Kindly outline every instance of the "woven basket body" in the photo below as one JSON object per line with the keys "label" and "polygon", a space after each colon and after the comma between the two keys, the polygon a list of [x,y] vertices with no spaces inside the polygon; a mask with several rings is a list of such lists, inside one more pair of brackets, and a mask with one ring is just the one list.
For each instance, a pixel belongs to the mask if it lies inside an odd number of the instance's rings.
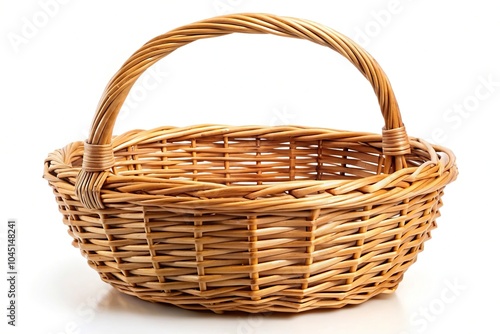
{"label": "woven basket body", "polygon": [[[312,22],[263,14],[239,14],[210,19],[177,29],[150,41],[126,62],[108,85],[99,105],[88,141],[72,143],[50,154],[45,163],[44,176],[54,190],[57,203],[74,242],[103,280],[123,292],[149,301],[169,303],[188,309],[209,309],[216,312],[229,311],[262,312],[267,311],[296,312],[319,308],[338,308],[348,304],[357,304],[381,293],[395,290],[428,238],[438,216],[444,187],[456,178],[455,158],[450,150],[407,136],[389,82],[377,64],[368,54],[342,35]],[[378,96],[385,126],[381,134],[292,126],[275,127],[204,125],[181,128],[166,126],[147,131],[136,130],[112,137],[114,121],[127,94],[137,77],[152,64],[177,48],[196,39],[227,34],[232,32],[266,33],[307,39],[335,50],[350,60],[369,80]]]}

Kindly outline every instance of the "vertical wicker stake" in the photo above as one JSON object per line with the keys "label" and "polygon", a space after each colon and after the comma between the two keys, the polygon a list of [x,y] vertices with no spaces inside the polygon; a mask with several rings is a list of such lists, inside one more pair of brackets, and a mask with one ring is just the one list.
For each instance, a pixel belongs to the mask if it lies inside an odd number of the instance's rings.
{"label": "vertical wicker stake", "polygon": [[[232,311],[259,312],[298,312],[319,308],[335,308],[363,302],[381,293],[394,290],[428,238],[438,216],[444,187],[458,177],[454,154],[449,150],[407,135],[391,85],[377,62],[354,42],[331,29],[309,21],[264,14],[235,14],[208,19],[178,28],[149,41],[127,60],[108,84],[99,103],[87,141],[72,143],[50,154],[45,161],[44,176],[54,190],[57,203],[74,241],[103,280],[123,292],[150,301],[168,303],[189,309],[209,309],[215,312]],[[178,48],[197,40],[233,33],[269,34],[304,39],[332,49],[348,59],[370,82],[378,99],[384,122],[382,135],[320,128],[289,126],[264,127],[254,126],[199,125],[181,128],[166,126],[150,130],[131,131],[113,138],[113,127],[121,107],[135,81],[149,67]]]}

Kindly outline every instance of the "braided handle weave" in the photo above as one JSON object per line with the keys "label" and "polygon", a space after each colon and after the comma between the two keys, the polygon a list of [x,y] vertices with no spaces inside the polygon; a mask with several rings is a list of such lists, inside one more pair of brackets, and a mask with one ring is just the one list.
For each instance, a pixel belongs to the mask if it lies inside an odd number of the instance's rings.
{"label": "braided handle weave", "polygon": [[[114,125],[120,109],[133,85],[139,76],[155,63],[178,48],[197,40],[235,33],[271,34],[280,36],[304,39],[333,49],[349,60],[367,79],[375,91],[385,123],[382,133],[383,139],[383,153],[389,157],[400,157],[396,160],[401,160],[402,156],[410,152],[410,144],[401,117],[398,105],[388,78],[375,60],[364,50],[348,38],[329,28],[307,20],[277,16],[268,14],[233,14],[208,19],[180,27],[150,40],[129,58],[111,80],[107,86],[99,103],[84,150],[84,161],[76,186],[77,195],[88,208],[103,208],[101,201],[96,195],[114,161],[111,141]],[[403,164],[397,163],[396,169],[402,168]]]}

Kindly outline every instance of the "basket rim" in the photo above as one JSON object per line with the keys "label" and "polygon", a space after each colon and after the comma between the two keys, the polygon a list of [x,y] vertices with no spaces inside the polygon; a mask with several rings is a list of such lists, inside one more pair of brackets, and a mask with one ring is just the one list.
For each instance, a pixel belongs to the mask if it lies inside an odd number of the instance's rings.
{"label": "basket rim", "polygon": [[[122,202],[125,194],[130,193],[130,201],[141,205],[172,206],[188,210],[218,209],[223,211],[240,210],[242,206],[251,211],[273,210],[280,211],[309,207],[334,207],[339,205],[356,207],[384,202],[396,202],[438,190],[454,180],[458,172],[455,163],[455,157],[450,149],[440,146],[431,144],[422,139],[410,137],[412,150],[418,150],[428,155],[429,160],[416,167],[406,167],[388,174],[379,174],[354,179],[332,180],[286,180],[260,184],[223,184],[212,182],[175,179],[164,179],[147,176],[133,176],[108,173],[101,192],[103,202],[111,205],[118,196]],[[357,138],[362,143],[378,148],[382,146],[382,136],[376,133],[348,131],[304,126],[235,126],[215,124],[200,124],[202,125],[181,127],[169,126],[159,127],[148,130],[132,130],[114,137],[112,141],[113,150],[116,151],[128,146],[171,138],[179,140],[192,134],[197,138],[217,136],[234,138],[240,136],[250,139],[258,137],[264,139],[286,138],[308,140],[320,140],[342,138]],[[68,186],[73,187],[81,167],[71,165],[71,160],[83,155],[83,141],[75,141],[50,154],[46,159],[44,178],[51,180],[64,178]],[[150,187],[153,183],[158,188],[170,188],[161,195],[122,191],[128,187],[113,188],[112,184],[134,183],[137,189],[142,185]],[[304,136],[292,137],[298,133],[304,133]]]}

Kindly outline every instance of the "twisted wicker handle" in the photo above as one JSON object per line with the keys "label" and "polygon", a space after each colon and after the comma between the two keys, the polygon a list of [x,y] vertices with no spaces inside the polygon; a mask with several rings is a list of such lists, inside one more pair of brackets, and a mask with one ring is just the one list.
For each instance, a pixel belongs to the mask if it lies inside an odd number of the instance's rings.
{"label": "twisted wicker handle", "polygon": [[364,50],[348,38],[329,28],[310,21],[267,14],[234,14],[212,18],[180,27],[150,40],[129,58],[111,80],[107,86],[99,103],[84,150],[84,159],[82,169],[77,180],[76,191],[79,198],[88,208],[103,208],[99,193],[108,171],[114,163],[111,141],[114,125],[121,107],[134,83],[143,72],[159,60],[178,48],[196,40],[236,33],[248,33],[267,34],[304,39],[333,49],[349,60],[367,79],[372,86],[378,99],[381,111],[386,124],[382,131],[384,156],[397,158],[396,169],[401,168],[402,156],[410,152],[409,142],[392,88],[385,74],[376,61]]}

